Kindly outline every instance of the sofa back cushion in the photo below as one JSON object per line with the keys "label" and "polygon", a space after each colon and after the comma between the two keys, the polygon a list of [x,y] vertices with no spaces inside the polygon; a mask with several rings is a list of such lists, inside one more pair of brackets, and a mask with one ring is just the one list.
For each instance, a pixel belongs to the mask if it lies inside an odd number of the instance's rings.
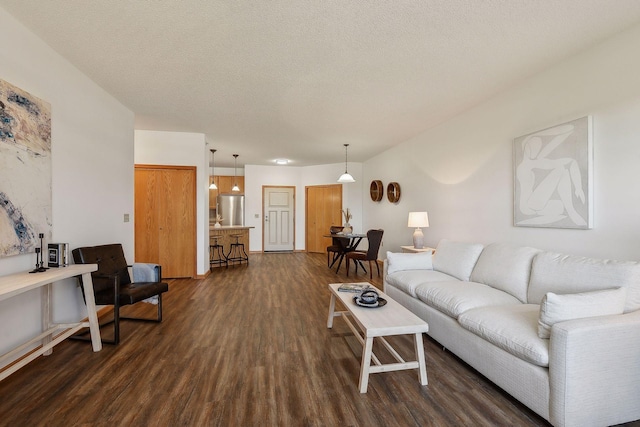
{"label": "sofa back cushion", "polygon": [[488,285],[492,287],[506,292],[517,298],[523,303],[527,303],[527,291],[533,258],[542,251],[534,248],[516,246],[506,243],[493,243],[484,248],[473,270],[470,280]]}
{"label": "sofa back cushion", "polygon": [[456,242],[444,239],[439,242],[433,257],[433,269],[444,273],[464,281],[469,281],[471,273],[483,249],[483,245],[470,243]]}
{"label": "sofa back cushion", "polygon": [[428,252],[420,253],[394,253],[387,250],[387,257],[388,267],[387,274],[392,274],[399,271],[416,270],[433,270],[432,258],[432,254]]}
{"label": "sofa back cushion", "polygon": [[627,295],[624,313],[640,309],[640,263],[627,261],[604,260],[547,252],[541,252],[534,257],[528,292],[528,302],[534,304],[540,304],[544,296],[549,292],[560,294],[571,294],[622,287],[627,288]]}

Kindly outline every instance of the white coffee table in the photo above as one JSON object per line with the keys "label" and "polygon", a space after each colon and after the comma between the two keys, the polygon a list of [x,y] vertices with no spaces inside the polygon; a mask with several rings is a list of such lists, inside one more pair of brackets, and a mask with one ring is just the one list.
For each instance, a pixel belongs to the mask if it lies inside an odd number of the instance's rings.
{"label": "white coffee table", "polygon": [[[420,385],[427,385],[427,374],[422,337],[422,333],[428,332],[428,324],[404,307],[379,290],[380,297],[386,300],[387,304],[381,307],[373,308],[359,307],[353,300],[355,293],[337,291],[341,283],[329,284],[331,295],[327,327],[332,329],[334,317],[342,316],[349,327],[363,346],[359,383],[360,394],[367,392],[369,374],[401,370],[418,369]],[[401,335],[414,334],[414,340],[416,361],[405,361],[397,352],[384,338],[386,336]],[[396,359],[398,363],[382,364],[372,350],[374,338],[378,338]],[[340,301],[347,311],[335,311],[336,299]],[[358,330],[351,319],[359,326]],[[372,359],[376,366],[371,366]]]}

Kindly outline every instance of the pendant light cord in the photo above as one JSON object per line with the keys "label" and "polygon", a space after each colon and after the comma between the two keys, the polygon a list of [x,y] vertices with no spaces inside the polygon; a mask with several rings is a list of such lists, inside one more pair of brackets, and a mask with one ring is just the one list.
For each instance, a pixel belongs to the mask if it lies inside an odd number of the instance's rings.
{"label": "pendant light cord", "polygon": [[348,148],[349,144],[344,144],[345,148],[345,173],[347,173],[348,154]]}

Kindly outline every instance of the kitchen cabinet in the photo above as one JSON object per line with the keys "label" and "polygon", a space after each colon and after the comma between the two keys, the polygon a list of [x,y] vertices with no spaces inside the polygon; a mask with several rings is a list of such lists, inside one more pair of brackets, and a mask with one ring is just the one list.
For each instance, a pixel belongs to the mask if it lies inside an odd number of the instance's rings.
{"label": "kitchen cabinet", "polygon": [[216,199],[219,194],[233,193],[234,194],[244,194],[244,176],[237,176],[235,181],[240,189],[240,192],[233,192],[232,190],[234,183],[234,176],[225,176],[217,175],[213,177],[209,177],[209,184],[211,184],[212,178],[214,179],[218,189],[216,190],[209,189],[209,209],[216,209]]}

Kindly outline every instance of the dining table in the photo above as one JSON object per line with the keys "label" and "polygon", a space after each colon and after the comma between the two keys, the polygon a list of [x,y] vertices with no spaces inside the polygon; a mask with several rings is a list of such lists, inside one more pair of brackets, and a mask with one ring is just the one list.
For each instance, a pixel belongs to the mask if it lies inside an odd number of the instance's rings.
{"label": "dining table", "polygon": [[339,255],[331,264],[328,268],[332,268],[336,261],[338,262],[336,273],[338,273],[345,256],[349,252],[355,251],[360,243],[363,239],[367,238],[367,234],[355,233],[343,233],[339,233],[327,234],[322,237],[337,238],[343,248]]}

